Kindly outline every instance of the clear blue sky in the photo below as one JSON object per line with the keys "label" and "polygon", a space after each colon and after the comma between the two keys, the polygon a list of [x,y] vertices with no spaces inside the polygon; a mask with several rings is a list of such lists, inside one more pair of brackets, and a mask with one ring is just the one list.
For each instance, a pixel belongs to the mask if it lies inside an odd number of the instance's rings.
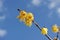
{"label": "clear blue sky", "polygon": [[[38,1],[34,3],[34,2],[31,1],[33,0],[4,0],[4,7],[8,8],[7,9],[4,13],[3,11],[3,15],[6,15],[6,19],[2,22],[0,22],[0,28],[5,29],[7,30],[7,34],[5,38],[4,36],[1,40],[48,40],[45,36],[41,34],[41,30],[40,32],[39,30],[33,23],[31,27],[27,27],[24,23],[20,22],[18,18],[17,20],[16,16],[20,14],[19,13],[17,10],[19,8],[23,10],[26,10],[28,12],[32,12],[34,15],[35,20],[41,27],[41,29],[44,25],[45,26],[49,29],[48,33],[48,35],[49,33],[52,38],[57,35],[51,31],[51,28],[53,24],[58,24],[56,25],[60,26],[60,15],[57,11],[58,8],[59,10],[60,6],[60,4],[59,6],[57,1],[56,3],[57,5],[56,6],[51,8],[49,5],[50,5],[51,1],[47,0],[38,0]],[[39,3],[39,1],[40,1],[40,2]],[[53,1],[52,0],[52,2],[53,2]],[[53,3],[53,5],[54,5],[54,4]],[[0,13],[1,13],[1,12],[0,11]]]}

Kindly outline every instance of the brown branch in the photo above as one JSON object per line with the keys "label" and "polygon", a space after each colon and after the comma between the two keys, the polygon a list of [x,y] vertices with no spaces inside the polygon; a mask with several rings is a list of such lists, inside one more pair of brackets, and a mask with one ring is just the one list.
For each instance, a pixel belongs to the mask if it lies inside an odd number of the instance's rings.
{"label": "brown branch", "polygon": [[[34,21],[33,22],[40,31],[41,31],[41,29],[39,25]],[[52,40],[52,38],[48,35],[44,35],[50,40]]]}
{"label": "brown branch", "polygon": [[34,21],[33,22],[40,31],[41,31],[41,29],[39,25]]}
{"label": "brown branch", "polygon": [[[39,25],[34,21],[33,22],[40,31],[41,31],[41,29]],[[48,35],[44,35],[50,40],[52,40],[50,36]],[[22,10],[18,9],[16,9],[20,12]]]}
{"label": "brown branch", "polygon": [[16,9],[20,12],[22,10],[20,9]]}
{"label": "brown branch", "polygon": [[60,27],[58,27],[59,31],[57,33],[57,40],[59,40],[60,28]]}

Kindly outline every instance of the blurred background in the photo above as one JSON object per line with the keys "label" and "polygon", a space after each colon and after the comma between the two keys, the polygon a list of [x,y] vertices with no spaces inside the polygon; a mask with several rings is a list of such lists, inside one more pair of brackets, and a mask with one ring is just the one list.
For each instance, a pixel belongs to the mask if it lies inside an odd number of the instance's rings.
{"label": "blurred background", "polygon": [[[27,27],[24,23],[19,21],[20,20],[16,18],[17,16],[18,14],[19,16],[19,12],[17,10],[18,8],[24,10],[26,10],[28,12],[32,12],[34,15],[34,19],[41,27],[41,29],[44,25],[45,26],[50,30],[48,30],[48,34],[53,38],[58,34],[54,33],[53,33],[51,29],[52,25],[57,24],[59,27],[60,25],[60,0],[0,0],[0,40],[49,40],[43,35],[42,35],[38,28],[37,28],[33,23],[31,27]],[[60,40],[60,35],[59,38]]]}

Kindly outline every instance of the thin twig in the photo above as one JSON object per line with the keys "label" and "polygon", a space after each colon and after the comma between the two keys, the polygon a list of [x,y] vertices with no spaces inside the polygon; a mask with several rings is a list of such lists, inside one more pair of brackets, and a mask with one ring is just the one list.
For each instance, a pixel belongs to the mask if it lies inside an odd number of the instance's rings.
{"label": "thin twig", "polygon": [[22,10],[20,9],[16,9],[20,12]]}
{"label": "thin twig", "polygon": [[57,40],[59,40],[59,32],[57,32]]}
{"label": "thin twig", "polygon": [[[40,31],[41,31],[41,29],[39,25],[34,21],[33,22]],[[48,35],[44,35],[50,40],[52,40],[52,38]]]}
{"label": "thin twig", "polygon": [[39,25],[34,21],[33,22],[40,31],[41,31],[41,29]]}
{"label": "thin twig", "polygon": [[59,31],[57,33],[57,39],[59,40],[60,28],[60,27],[58,27]]}
{"label": "thin twig", "polygon": [[[34,21],[33,22],[40,31],[41,31],[41,29],[39,25]],[[44,35],[50,40],[52,40],[50,36],[48,35]],[[22,10],[18,9],[16,9],[20,12]]]}

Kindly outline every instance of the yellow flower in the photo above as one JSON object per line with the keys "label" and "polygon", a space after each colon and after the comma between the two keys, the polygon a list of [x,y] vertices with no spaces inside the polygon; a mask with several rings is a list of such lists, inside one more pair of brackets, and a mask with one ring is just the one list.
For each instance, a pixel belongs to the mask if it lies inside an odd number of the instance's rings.
{"label": "yellow flower", "polygon": [[33,14],[29,12],[26,17],[26,20],[33,21],[34,19],[34,18]]}
{"label": "yellow flower", "polygon": [[34,17],[32,13],[28,13],[25,19],[25,23],[27,26],[31,26],[32,24],[33,19],[34,21]]}
{"label": "yellow flower", "polygon": [[42,28],[41,31],[42,34],[45,35],[48,33],[48,29],[46,28]]}
{"label": "yellow flower", "polygon": [[20,14],[16,17],[18,18],[22,21],[24,21],[27,14],[25,11],[20,11]]}
{"label": "yellow flower", "polygon": [[56,32],[60,31],[59,30],[56,24],[52,26],[52,31],[56,33]]}
{"label": "yellow flower", "polygon": [[25,24],[30,27],[32,25],[32,21],[25,21]]}

